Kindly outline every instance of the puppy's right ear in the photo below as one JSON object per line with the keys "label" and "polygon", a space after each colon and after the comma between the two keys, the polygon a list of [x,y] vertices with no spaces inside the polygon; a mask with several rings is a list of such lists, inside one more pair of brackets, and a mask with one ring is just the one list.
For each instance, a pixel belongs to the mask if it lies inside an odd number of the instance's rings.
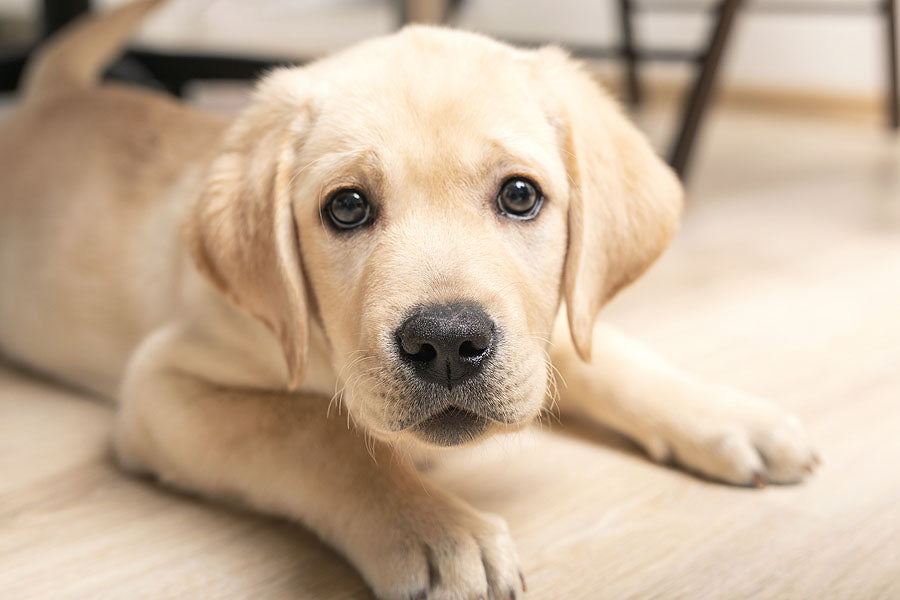
{"label": "puppy's right ear", "polygon": [[586,361],[590,360],[595,319],[603,304],[642,273],[664,250],[676,232],[682,204],[682,188],[674,173],[654,152],[645,138],[627,118],[609,95],[599,87],[581,65],[559,49],[547,46],[534,54],[541,78],[549,91],[548,108],[558,126],[563,157],[570,182],[568,221],[568,244],[563,280],[563,288],[572,338],[579,355]]}
{"label": "puppy's right ear", "polygon": [[283,349],[289,373],[288,387],[294,389],[299,386],[304,368],[308,343],[307,309],[299,253],[299,243],[292,207],[290,188],[296,152],[311,121],[306,102],[298,96],[299,73],[295,70],[275,71],[259,85],[253,103],[227,133],[223,152],[212,164],[203,189],[187,221],[187,243],[197,268],[229,299],[261,321],[278,339]]}

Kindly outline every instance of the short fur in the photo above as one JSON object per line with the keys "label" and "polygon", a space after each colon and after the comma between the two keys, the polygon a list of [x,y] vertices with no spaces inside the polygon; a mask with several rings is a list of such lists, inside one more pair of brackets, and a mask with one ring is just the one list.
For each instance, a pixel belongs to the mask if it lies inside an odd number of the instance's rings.
{"label": "short fur", "polygon": [[[521,429],[547,408],[554,367],[568,383],[557,396],[559,410],[614,427],[639,442],[653,459],[675,461],[712,478],[741,485],[800,481],[815,459],[798,420],[772,404],[680,372],[594,319],[601,306],[654,262],[674,235],[682,196],[677,180],[612,100],[579,65],[558,49],[520,50],[471,33],[413,26],[301,68],[279,69],[261,81],[250,105],[234,122],[204,114],[161,95],[97,81],[98,73],[156,1],[133,4],[71,28],[43,51],[30,69],[22,102],[0,126],[0,349],[9,358],[118,401],[114,448],[125,469],[153,473],[166,483],[212,496],[238,496],[257,509],[299,520],[348,557],[380,598],[511,598],[525,588],[512,541],[502,519],[481,512],[419,478],[411,457],[436,450],[414,434],[413,425],[448,402],[488,417],[494,432]],[[398,359],[392,332],[414,306],[447,301],[475,302],[490,315],[502,335],[484,375],[452,390],[436,391],[412,377]],[[365,189],[377,218],[361,230],[339,233],[326,224],[320,208],[331,191],[347,184]],[[512,175],[527,175],[539,184],[547,199],[537,219],[522,223],[498,215],[494,199],[502,182]]]}

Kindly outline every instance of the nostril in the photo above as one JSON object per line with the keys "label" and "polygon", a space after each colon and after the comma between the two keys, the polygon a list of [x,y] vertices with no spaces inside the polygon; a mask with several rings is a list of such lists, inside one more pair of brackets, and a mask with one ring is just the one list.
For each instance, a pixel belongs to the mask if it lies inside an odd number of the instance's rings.
{"label": "nostril", "polygon": [[459,346],[459,355],[464,358],[477,358],[481,356],[486,352],[488,344],[480,347],[471,341],[467,340]]}
{"label": "nostril", "polygon": [[437,355],[436,349],[430,343],[423,343],[416,348],[411,348],[401,342],[400,346],[403,353],[408,360],[427,363],[435,359]]}

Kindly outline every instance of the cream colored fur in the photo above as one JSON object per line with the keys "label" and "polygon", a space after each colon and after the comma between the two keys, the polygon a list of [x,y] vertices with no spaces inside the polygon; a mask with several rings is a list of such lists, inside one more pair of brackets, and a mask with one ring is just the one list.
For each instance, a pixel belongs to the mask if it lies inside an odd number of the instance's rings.
{"label": "cream colored fur", "polygon": [[[502,518],[480,512],[419,476],[413,458],[434,451],[397,424],[416,400],[390,377],[391,333],[410,306],[465,298],[481,304],[505,333],[493,379],[498,418],[493,431],[520,430],[548,406],[552,362],[567,382],[558,395],[559,410],[608,425],[637,440],[654,460],[671,460],[711,478],[742,485],[799,481],[811,468],[815,458],[796,419],[769,403],[683,373],[594,319],[605,301],[649,266],[673,237],[681,202],[680,185],[614,103],[559,49],[518,50],[474,34],[414,26],[305,67],[278,70],[261,81],[251,105],[233,124],[146,91],[94,82],[98,72],[154,2],[142,2],[77,27],[52,44],[32,68],[23,102],[0,127],[0,351],[13,360],[117,400],[115,451],[125,468],[154,474],[166,483],[211,496],[238,497],[254,508],[300,521],[349,558],[380,598],[511,598],[525,588],[513,543]],[[367,230],[339,235],[324,225],[319,206],[331,190],[348,183],[364,188],[377,204],[377,221]],[[509,175],[527,175],[539,183],[548,199],[537,219],[523,224],[498,216],[493,203],[499,184]]]}

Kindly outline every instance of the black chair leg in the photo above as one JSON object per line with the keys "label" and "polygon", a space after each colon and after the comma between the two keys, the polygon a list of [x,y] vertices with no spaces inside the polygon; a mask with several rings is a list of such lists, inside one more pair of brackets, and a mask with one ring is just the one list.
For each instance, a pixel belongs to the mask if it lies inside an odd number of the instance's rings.
{"label": "black chair leg", "polygon": [[883,8],[885,12],[886,22],[887,60],[888,76],[886,94],[886,105],[888,113],[888,123],[891,129],[896,130],[900,129],[900,91],[898,81],[898,58],[897,29],[897,7],[896,0],[885,0]]}
{"label": "black chair leg", "polygon": [[77,17],[90,10],[90,0],[44,0],[42,3],[42,23],[43,29],[42,34],[44,38],[48,37]]}
{"label": "black chair leg", "polygon": [[695,139],[711,97],[715,84],[722,55],[726,45],[736,14],[743,4],[743,0],[721,0],[717,8],[717,18],[692,89],[683,109],[680,130],[670,156],[670,164],[679,176],[684,178],[688,169]]}
{"label": "black chair leg", "polygon": [[0,56],[0,93],[5,92],[12,92],[17,88],[19,81],[28,57],[27,52],[23,52],[7,56]]}
{"label": "black chair leg", "polygon": [[619,0],[619,7],[622,41],[622,51],[625,64],[626,87],[627,101],[633,106],[638,106],[642,101],[642,91],[640,85],[638,69],[638,61],[634,38],[633,17],[633,0]]}

